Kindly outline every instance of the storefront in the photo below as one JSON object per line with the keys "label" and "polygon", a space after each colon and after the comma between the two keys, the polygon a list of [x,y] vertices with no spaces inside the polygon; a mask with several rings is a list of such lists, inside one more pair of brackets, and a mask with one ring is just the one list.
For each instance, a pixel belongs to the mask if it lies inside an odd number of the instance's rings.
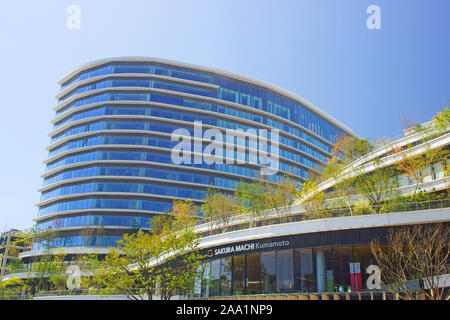
{"label": "storefront", "polygon": [[209,257],[203,266],[204,280],[209,277],[209,281],[203,281],[201,286],[197,284],[195,294],[204,297],[252,294],[287,293],[302,292],[353,292],[367,289],[366,282],[369,275],[366,273],[367,267],[376,263],[371,253],[369,243],[377,237],[384,244],[388,233],[388,228],[365,228],[367,229],[345,230],[294,235],[235,243],[207,249],[202,252]]}

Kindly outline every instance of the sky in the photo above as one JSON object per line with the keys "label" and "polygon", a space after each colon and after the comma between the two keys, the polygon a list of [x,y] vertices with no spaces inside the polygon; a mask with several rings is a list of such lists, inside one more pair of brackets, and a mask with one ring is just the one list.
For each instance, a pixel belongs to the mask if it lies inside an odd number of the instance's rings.
{"label": "sky", "polygon": [[[54,107],[59,89],[57,81],[73,69],[91,61],[110,57],[135,56],[162,58],[224,70],[256,78],[282,87],[304,98],[349,127],[360,137],[368,139],[401,135],[404,121],[418,123],[429,121],[439,110],[447,105],[450,98],[450,1],[446,0],[230,0],[129,0],[125,1],[105,0],[28,0],[1,1],[0,18],[1,77],[0,82],[2,124],[0,130],[2,141],[0,198],[1,202],[0,231],[11,228],[24,229],[32,226],[40,196],[39,192],[45,167],[42,161],[46,159]],[[67,22],[71,15],[66,11],[71,4],[80,8],[80,29],[68,29]],[[373,11],[366,12],[372,4],[380,9],[380,29],[368,29],[367,20],[372,21]]]}

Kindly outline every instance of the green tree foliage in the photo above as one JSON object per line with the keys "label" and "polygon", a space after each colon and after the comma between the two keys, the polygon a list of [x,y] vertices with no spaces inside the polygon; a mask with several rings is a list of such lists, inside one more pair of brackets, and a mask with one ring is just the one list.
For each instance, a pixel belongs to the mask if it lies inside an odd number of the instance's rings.
{"label": "green tree foliage", "polygon": [[374,170],[370,172],[365,172],[364,167],[360,167],[355,170],[356,174],[355,176],[356,182],[356,189],[360,195],[364,196],[375,209],[376,213],[381,213],[383,205],[387,204],[392,199],[395,194],[395,189],[397,186],[396,174],[394,169],[390,166],[383,166],[382,162],[379,159],[373,160]]}
{"label": "green tree foliage", "polygon": [[189,200],[179,201],[175,200],[173,204],[172,212],[168,214],[173,217],[173,221],[172,228],[175,230],[181,230],[190,228],[194,226],[197,220],[198,214],[198,210],[197,206],[195,206],[193,202]]}
{"label": "green tree foliage", "polygon": [[268,207],[265,201],[265,192],[263,184],[260,180],[259,182],[243,183],[242,182],[235,187],[235,196],[240,204],[240,208],[241,212],[245,214],[249,214],[250,218],[250,225],[253,226],[256,219],[260,217],[264,210],[266,210]]}
{"label": "green tree foliage", "polygon": [[28,287],[24,280],[23,279],[15,278],[11,278],[9,279],[4,281],[0,281],[0,296],[4,299],[11,299],[20,297],[23,291],[27,289]]}
{"label": "green tree foliage", "polygon": [[267,208],[274,210],[278,217],[280,217],[282,221],[288,222],[290,218],[291,210],[291,206],[297,196],[297,183],[286,175],[281,180],[275,183],[266,182],[264,186],[264,203]]}
{"label": "green tree foliage", "polygon": [[[363,155],[365,155],[374,149],[374,146],[364,139],[358,139],[352,136],[350,136],[343,134],[345,135],[339,135],[336,137],[336,141],[332,149],[332,160],[333,165],[337,165],[338,162],[341,167],[347,165]],[[338,158],[339,162],[334,159],[333,158]]]}
{"label": "green tree foliage", "polygon": [[67,265],[64,263],[66,256],[66,254],[62,248],[55,251],[52,255],[52,260],[49,264],[50,269],[49,272],[49,282],[51,285],[51,289],[56,290],[65,290],[66,288],[67,275],[65,273]]}
{"label": "green tree foliage", "polygon": [[149,260],[157,254],[156,241],[154,236],[141,230],[136,233],[130,234],[125,234],[122,239],[117,242],[117,248],[111,248],[100,267],[95,272],[93,280],[103,288],[101,294],[122,294],[134,300],[143,299],[146,297],[151,300],[156,292],[156,276],[148,266]]}
{"label": "green tree foliage", "polygon": [[301,206],[305,209],[307,218],[312,219],[322,218],[326,216],[325,203],[325,196],[324,192],[319,192],[317,187],[318,183],[317,180],[309,179],[303,183],[300,190],[297,193]]}
{"label": "green tree foliage", "polygon": [[444,107],[446,108],[441,109],[441,113],[440,111],[433,119],[434,122],[437,128],[442,132],[447,132],[450,128],[450,113],[449,106]]}
{"label": "green tree foliage", "polygon": [[189,202],[176,204],[172,213],[154,218],[152,232],[148,233],[141,230],[133,234],[126,234],[118,243],[117,248],[112,248],[102,264],[95,272],[95,282],[100,283],[103,288],[102,294],[123,294],[132,299],[153,299],[156,295],[167,301],[177,294],[189,294],[192,290],[198,266],[202,257],[197,248],[197,241],[196,236],[192,230],[183,228],[192,226],[188,217],[192,217],[194,210]]}
{"label": "green tree foliage", "polygon": [[217,227],[220,228],[221,232],[225,232],[228,231],[229,225],[233,217],[239,214],[239,204],[235,197],[231,195],[220,192],[212,188],[210,188],[204,200],[204,204],[201,206],[201,210],[205,218],[209,220],[211,224],[211,228]]}
{"label": "green tree foliage", "polygon": [[77,264],[80,268],[82,276],[80,280],[81,289],[84,289],[95,294],[101,289],[101,283],[98,282],[93,275],[94,275],[96,271],[101,267],[102,263],[100,259],[98,254],[92,253],[94,254],[84,254],[80,255],[76,258]]}
{"label": "green tree foliage", "polygon": [[157,273],[158,293],[161,299],[168,300],[176,294],[188,296],[193,294],[194,283],[198,275],[199,267],[204,256],[200,255],[198,248],[197,237],[191,230],[184,230],[175,234],[173,233],[163,237],[158,237],[163,240],[161,244],[163,248],[164,262],[153,269]]}
{"label": "green tree foliage", "polygon": [[35,226],[33,226],[33,227],[17,233],[16,236],[12,242],[12,245],[15,246],[21,247],[25,250],[30,250],[35,236],[37,232]]}
{"label": "green tree foliage", "polygon": [[414,178],[415,182],[415,187],[413,192],[411,195],[412,199],[418,190],[419,186],[422,181],[425,170],[430,168],[434,165],[441,163],[445,163],[450,155],[449,150],[445,149],[447,148],[432,149],[427,145],[425,152],[420,154],[415,155],[408,152],[408,153],[403,154],[402,159],[398,162],[397,162],[396,166],[400,173],[404,176]]}
{"label": "green tree foliage", "polygon": [[[53,285],[58,282],[57,278],[61,271],[58,262],[59,255],[63,255],[62,251],[57,251],[54,257],[51,247],[51,242],[57,237],[57,233],[51,229],[39,232],[37,232],[34,228],[25,234],[24,243],[31,245],[32,241],[41,241],[46,245],[41,254],[36,256],[33,261],[31,268],[27,272],[27,281],[33,289],[35,291],[48,291],[54,289]],[[50,279],[51,276],[55,276],[51,282]]]}

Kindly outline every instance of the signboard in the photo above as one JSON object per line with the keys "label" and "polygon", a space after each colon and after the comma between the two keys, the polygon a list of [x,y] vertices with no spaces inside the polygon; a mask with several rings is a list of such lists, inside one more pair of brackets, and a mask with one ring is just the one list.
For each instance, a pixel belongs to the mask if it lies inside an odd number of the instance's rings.
{"label": "signboard", "polygon": [[351,287],[352,292],[358,292],[362,290],[361,278],[360,263],[356,262],[351,262],[349,263],[350,267],[350,271]]}
{"label": "signboard", "polygon": [[289,240],[282,240],[278,241],[267,241],[251,242],[235,244],[208,250],[207,253],[208,258],[223,256],[234,254],[245,254],[246,252],[266,250],[269,249],[276,249],[289,248],[290,244],[291,244]]}

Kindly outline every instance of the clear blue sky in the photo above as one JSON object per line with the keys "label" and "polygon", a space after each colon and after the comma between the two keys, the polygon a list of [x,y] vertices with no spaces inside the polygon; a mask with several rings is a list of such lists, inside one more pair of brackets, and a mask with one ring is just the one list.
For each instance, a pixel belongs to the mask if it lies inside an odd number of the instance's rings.
{"label": "clear blue sky", "polygon": [[[303,97],[353,129],[360,137],[369,138],[398,135],[402,129],[402,117],[412,118],[417,122],[428,121],[450,98],[450,0],[339,0],[205,0],[115,1],[59,0],[35,1],[11,0],[2,2],[0,11],[1,85],[2,144],[0,197],[1,201],[0,228],[28,228],[37,214],[38,190],[42,185],[43,161],[47,155],[45,148],[49,143],[50,121],[54,115],[51,109],[56,103],[54,96],[58,91],[57,80],[77,66],[102,58],[118,56],[146,56],[170,59],[230,71],[257,78],[283,87]],[[81,30],[70,30],[66,27],[67,7],[73,3],[81,8]],[[373,4],[381,8],[381,30],[370,30],[366,27],[367,7]]]}

